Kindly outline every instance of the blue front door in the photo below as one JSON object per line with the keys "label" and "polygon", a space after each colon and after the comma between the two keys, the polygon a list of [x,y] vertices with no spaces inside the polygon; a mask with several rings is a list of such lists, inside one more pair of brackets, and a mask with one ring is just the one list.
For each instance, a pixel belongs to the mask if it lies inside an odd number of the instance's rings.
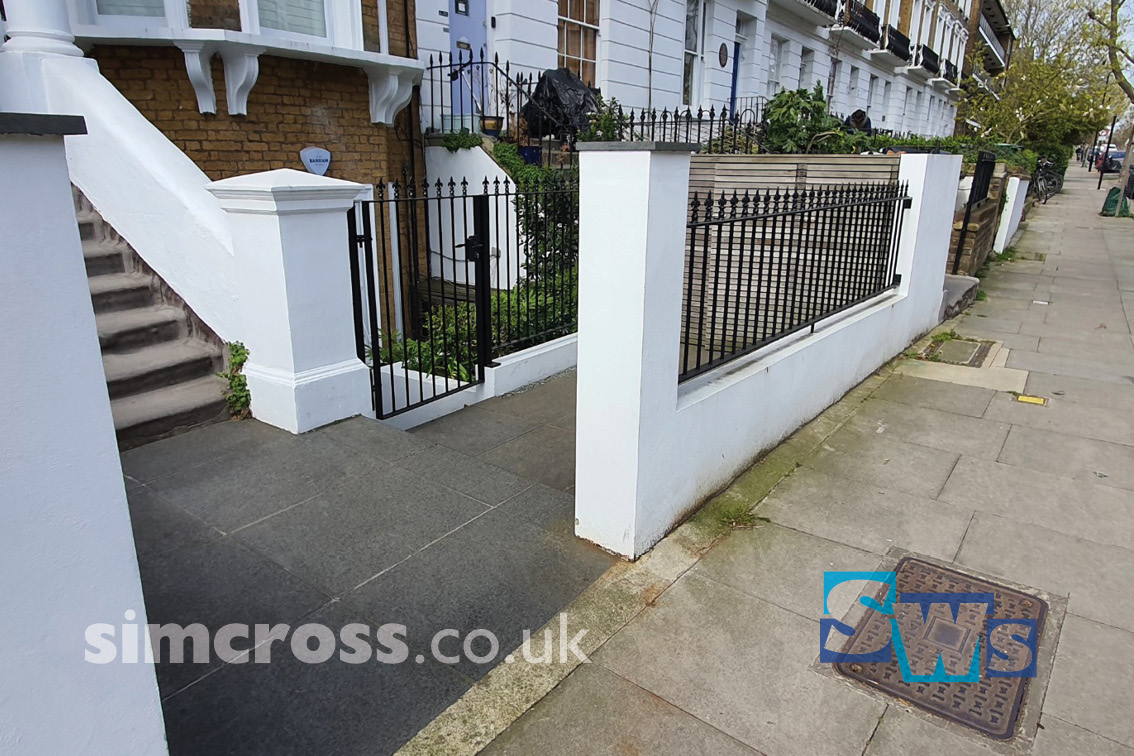
{"label": "blue front door", "polygon": [[487,27],[486,0],[450,0],[449,26],[452,58],[458,75],[452,82],[453,125],[458,129],[464,128],[474,132],[480,130],[479,117],[484,99],[489,95],[486,84],[489,79],[484,69],[487,64],[481,63],[487,59]]}

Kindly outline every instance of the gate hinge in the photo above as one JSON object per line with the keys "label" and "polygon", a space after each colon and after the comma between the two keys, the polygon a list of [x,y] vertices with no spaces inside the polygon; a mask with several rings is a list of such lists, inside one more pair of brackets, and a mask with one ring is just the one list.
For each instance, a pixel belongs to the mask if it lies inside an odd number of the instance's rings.
{"label": "gate hinge", "polygon": [[368,234],[357,234],[352,234],[352,243],[356,245],[360,245],[372,241],[372,236]]}

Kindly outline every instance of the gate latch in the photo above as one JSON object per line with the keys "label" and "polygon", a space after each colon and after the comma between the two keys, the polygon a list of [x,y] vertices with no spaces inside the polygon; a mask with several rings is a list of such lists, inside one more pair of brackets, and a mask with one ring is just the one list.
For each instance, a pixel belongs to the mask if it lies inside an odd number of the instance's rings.
{"label": "gate latch", "polygon": [[456,245],[457,248],[464,248],[466,259],[473,262],[478,261],[482,247],[482,243],[476,235],[467,238],[464,244]]}

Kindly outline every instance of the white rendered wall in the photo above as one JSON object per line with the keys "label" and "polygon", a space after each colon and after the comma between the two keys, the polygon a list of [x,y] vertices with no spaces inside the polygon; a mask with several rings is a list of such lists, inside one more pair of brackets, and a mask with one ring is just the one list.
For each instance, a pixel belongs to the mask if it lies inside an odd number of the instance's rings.
{"label": "white rendered wall", "polygon": [[744,358],[678,387],[681,285],[684,260],[684,200],[689,168],[672,154],[583,152],[581,159],[580,323],[577,434],[576,534],[627,557],[640,556],[688,513],[774,445],[833,402],[938,322],[960,156],[903,155],[899,177],[908,183],[914,204],[905,219],[897,267],[903,281],[897,292],[824,325],[814,333]]}
{"label": "white rendered wall", "polygon": [[[461,195],[461,180],[467,180],[469,197],[483,192],[485,179],[489,181],[490,207],[490,224],[491,286],[495,289],[509,289],[515,286],[522,273],[517,263],[526,260],[526,250],[520,245],[514,198],[516,189],[507,173],[480,147],[459,150],[454,153],[441,146],[426,147],[426,174],[432,182],[439,180],[443,183],[443,197],[448,197],[448,183],[451,178],[456,182],[456,194]],[[464,249],[455,249],[455,245],[463,244],[473,232],[473,204],[471,199],[451,203],[447,200],[429,203],[429,225],[431,270],[449,282],[470,283],[476,280],[474,264],[464,258]],[[430,186],[430,197],[436,197],[436,186]],[[502,196],[507,189],[512,197]],[[496,199],[497,186],[501,195]]]}
{"label": "white rendered wall", "polygon": [[1014,176],[1007,179],[1005,201],[993,247],[995,252],[1001,253],[1007,248],[1020,226],[1030,181]]}
{"label": "white rendered wall", "polygon": [[61,138],[0,136],[0,165],[11,180],[0,182],[0,343],[0,386],[4,387],[0,417],[0,590],[6,602],[0,620],[0,637],[5,638],[4,659],[0,666],[0,751],[7,756],[94,756],[104,754],[155,756],[167,753],[154,666],[145,663],[97,665],[84,661],[85,627],[97,623],[122,624],[127,610],[135,611],[134,624],[145,625],[145,610],[117,447]]}

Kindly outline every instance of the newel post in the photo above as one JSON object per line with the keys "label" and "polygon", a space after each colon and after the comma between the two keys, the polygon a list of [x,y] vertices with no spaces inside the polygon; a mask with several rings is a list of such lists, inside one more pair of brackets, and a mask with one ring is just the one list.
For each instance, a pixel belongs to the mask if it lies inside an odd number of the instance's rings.
{"label": "newel post", "polygon": [[209,187],[231,219],[245,345],[251,354],[245,369],[252,400],[252,414],[259,420],[297,434],[352,416],[372,414],[369,369],[358,359],[356,350],[346,214],[365,188],[361,184],[284,169],[216,181]]}
{"label": "newel post", "polygon": [[652,450],[665,441],[658,425],[659,406],[671,414],[676,406],[682,289],[688,207],[690,157],[697,145],[662,143],[580,143],[580,239],[576,502],[576,534],[616,553],[636,558],[657,538],[644,527],[641,479],[650,473]]}

